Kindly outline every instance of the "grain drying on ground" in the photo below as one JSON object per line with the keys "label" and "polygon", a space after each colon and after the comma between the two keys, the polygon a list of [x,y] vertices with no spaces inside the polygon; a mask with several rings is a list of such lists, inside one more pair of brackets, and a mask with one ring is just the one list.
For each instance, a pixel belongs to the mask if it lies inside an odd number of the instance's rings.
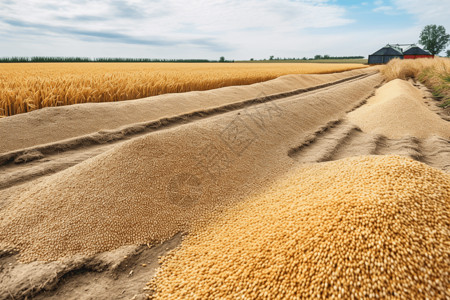
{"label": "grain drying on ground", "polygon": [[344,299],[363,298],[449,298],[450,247],[450,175],[410,159],[397,156],[366,156],[313,165],[292,171],[263,194],[247,200],[228,210],[209,226],[201,227],[184,241],[181,247],[163,259],[163,263],[151,285],[156,291],[156,299],[283,299],[328,298],[339,297]]}
{"label": "grain drying on ground", "polygon": [[375,75],[309,94],[293,96],[208,118],[139,137],[112,148],[106,152],[65,170],[44,178],[37,184],[30,183],[27,187],[16,191],[6,199],[0,193],[0,202],[7,203],[0,211],[0,243],[16,248],[22,261],[43,260],[55,260],[76,254],[88,255],[117,248],[124,245],[152,243],[168,239],[178,232],[189,231],[191,222],[255,192],[291,167],[294,162],[287,154],[290,149],[302,143],[320,127],[334,120],[343,118],[346,112],[363,102],[382,80],[381,75]]}
{"label": "grain drying on ground", "polygon": [[436,114],[429,109],[423,101],[421,91],[413,87],[411,83],[398,79],[394,79],[376,90],[376,95],[368,100],[367,104],[348,114],[350,121],[361,128],[365,132],[377,134],[381,134],[390,138],[401,138],[405,136],[413,136],[419,138],[426,138],[435,135],[446,138],[450,138],[450,124],[442,119]]}
{"label": "grain drying on ground", "polygon": [[224,63],[79,63],[15,63],[11,64],[0,64],[0,116],[8,116],[31,111],[39,108],[91,102],[108,102],[134,99],[163,94],[212,89],[228,86],[249,84],[269,80],[283,75],[292,74],[331,73],[367,67],[361,64],[293,64]]}

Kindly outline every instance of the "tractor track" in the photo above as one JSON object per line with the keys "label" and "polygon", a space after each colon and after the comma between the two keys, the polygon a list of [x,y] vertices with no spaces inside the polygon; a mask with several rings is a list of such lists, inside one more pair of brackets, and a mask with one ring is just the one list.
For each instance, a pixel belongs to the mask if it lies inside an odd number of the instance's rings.
{"label": "tractor track", "polygon": [[[339,119],[328,123],[312,134],[306,142],[297,147],[293,148],[288,151],[288,156],[301,163],[311,163],[331,161],[359,155],[396,155],[405,156],[424,163],[450,173],[450,140],[439,136],[433,136],[426,138],[419,138],[412,136],[406,136],[397,139],[391,138],[378,134],[365,133],[357,126],[351,123],[346,119]],[[411,79],[410,83],[423,92],[423,100],[430,110],[446,121],[450,121],[448,114],[443,109],[438,106],[439,102],[435,100],[429,90],[423,85]]]}
{"label": "tractor track", "polygon": [[303,163],[309,163],[331,161],[359,155],[399,155],[408,157],[445,171],[450,173],[450,140],[441,137],[433,136],[429,138],[421,139],[414,137],[408,136],[398,139],[391,139],[381,135],[366,133],[362,132],[357,126],[352,124],[345,120],[341,120],[330,123],[328,126],[319,130],[309,142],[289,151],[288,155],[297,161]]}

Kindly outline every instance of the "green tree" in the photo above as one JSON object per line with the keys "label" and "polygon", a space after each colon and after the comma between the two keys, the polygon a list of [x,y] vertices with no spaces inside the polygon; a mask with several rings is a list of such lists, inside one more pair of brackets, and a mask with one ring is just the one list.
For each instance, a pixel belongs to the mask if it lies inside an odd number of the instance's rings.
{"label": "green tree", "polygon": [[442,26],[432,25],[426,25],[420,34],[419,43],[424,46],[424,48],[434,55],[439,53],[444,50],[446,46],[450,40],[450,35],[446,33],[446,29]]}
{"label": "green tree", "polygon": [[450,50],[447,50],[446,53],[447,57],[450,57]]}
{"label": "green tree", "polygon": [[221,56],[219,60],[219,62],[225,62],[225,57],[223,56]]}
{"label": "green tree", "polygon": [[274,56],[272,54],[269,59],[269,60],[273,60],[274,58]]}
{"label": "green tree", "polygon": [[323,57],[320,55],[315,55],[314,58],[315,60],[320,59]]}

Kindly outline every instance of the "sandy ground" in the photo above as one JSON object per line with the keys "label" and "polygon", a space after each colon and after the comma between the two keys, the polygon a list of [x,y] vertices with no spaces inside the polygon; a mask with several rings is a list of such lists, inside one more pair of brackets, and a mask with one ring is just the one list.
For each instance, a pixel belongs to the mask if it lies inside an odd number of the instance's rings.
{"label": "sandy ground", "polygon": [[[18,299],[33,296],[37,298],[97,299],[108,298],[126,299],[143,297],[148,292],[143,289],[155,272],[158,257],[181,242],[180,232],[188,232],[192,222],[258,191],[299,163],[327,161],[364,154],[398,154],[408,156],[449,172],[450,168],[450,151],[448,135],[436,133],[425,137],[408,136],[394,137],[360,127],[347,116],[367,107],[378,86],[382,84],[382,77],[367,69],[330,75],[304,75],[286,76],[269,82],[243,87],[225,88],[211,91],[162,96],[123,103],[77,105],[39,111],[0,120],[2,163],[0,170],[0,226],[2,250],[0,254],[1,298]],[[412,93],[427,112],[442,113],[422,86]],[[92,219],[96,224],[101,230],[92,230]],[[116,205],[110,202],[116,197],[120,199]],[[118,205],[126,197],[126,206]],[[166,241],[158,247],[158,241]]]}

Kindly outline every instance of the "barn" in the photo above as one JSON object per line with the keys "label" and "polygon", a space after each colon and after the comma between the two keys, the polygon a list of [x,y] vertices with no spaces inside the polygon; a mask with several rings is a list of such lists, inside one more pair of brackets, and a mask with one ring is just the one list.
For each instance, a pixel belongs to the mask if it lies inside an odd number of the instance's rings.
{"label": "barn", "polygon": [[388,44],[382,48],[371,55],[369,55],[368,62],[370,64],[384,64],[388,62],[392,59],[397,58],[403,59],[403,55],[402,50],[401,48],[395,45],[392,45]]}
{"label": "barn", "polygon": [[377,51],[371,55],[369,55],[368,64],[385,64],[394,58],[406,59],[427,58],[431,58],[435,57],[427,51],[422,49],[414,44],[387,44],[386,46]]}
{"label": "barn", "polygon": [[404,59],[408,59],[425,58],[433,58],[434,56],[427,51],[413,44],[411,45],[403,51]]}

